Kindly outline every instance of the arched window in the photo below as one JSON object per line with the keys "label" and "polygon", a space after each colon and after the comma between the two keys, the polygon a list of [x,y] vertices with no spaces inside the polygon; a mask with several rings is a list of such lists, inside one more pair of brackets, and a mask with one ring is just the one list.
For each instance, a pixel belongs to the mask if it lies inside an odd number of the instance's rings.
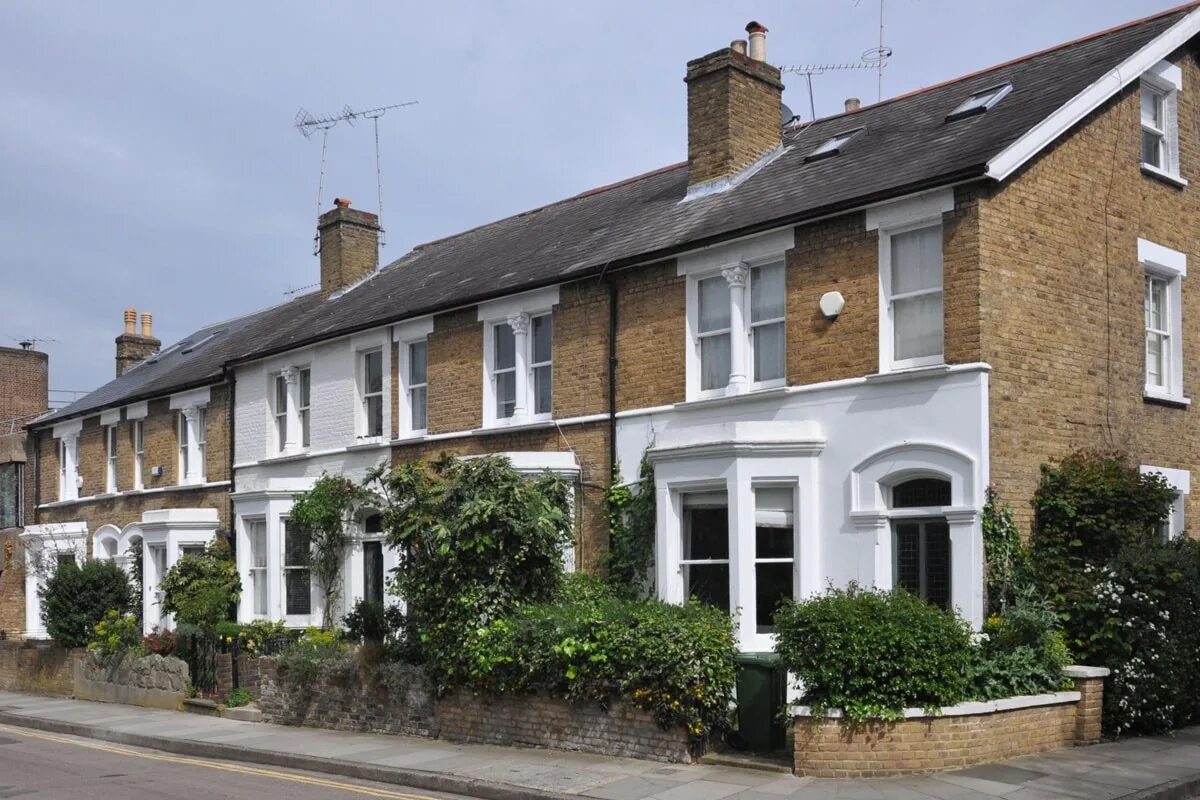
{"label": "arched window", "polygon": [[935,605],[945,608],[949,608],[951,593],[951,564],[949,526],[944,516],[937,515],[937,509],[951,504],[951,483],[941,478],[914,478],[891,487],[892,509],[917,509],[930,511],[929,516],[899,516],[893,519],[893,557],[894,585],[910,592]]}

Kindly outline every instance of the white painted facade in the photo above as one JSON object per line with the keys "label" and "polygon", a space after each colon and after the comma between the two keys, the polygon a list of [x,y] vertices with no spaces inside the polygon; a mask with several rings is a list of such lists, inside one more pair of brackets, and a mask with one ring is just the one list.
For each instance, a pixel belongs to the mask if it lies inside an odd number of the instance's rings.
{"label": "white painted facade", "polygon": [[980,363],[774,390],[619,414],[617,445],[621,474],[634,475],[644,452],[653,463],[657,496],[656,587],[661,600],[680,603],[684,598],[682,559],[684,505],[689,495],[725,493],[728,511],[730,604],[740,611],[738,641],[745,651],[771,650],[772,635],[758,632],[755,623],[755,488],[788,488],[794,492],[794,586],[797,599],[820,593],[831,583],[841,587],[850,582],[887,589],[893,586],[893,523],[913,512],[888,508],[889,487],[914,477],[936,477],[950,481],[951,505],[919,511],[922,516],[945,517],[951,532],[951,603],[977,628],[983,619],[983,566],[981,514],[988,477],[988,368]]}

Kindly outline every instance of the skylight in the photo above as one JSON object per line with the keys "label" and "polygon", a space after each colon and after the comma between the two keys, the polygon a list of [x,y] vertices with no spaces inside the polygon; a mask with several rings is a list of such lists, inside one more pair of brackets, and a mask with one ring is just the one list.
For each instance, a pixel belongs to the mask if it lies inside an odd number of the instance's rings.
{"label": "skylight", "polygon": [[836,135],[826,141],[810,153],[805,158],[805,162],[810,162],[838,155],[843,147],[852,139],[864,130],[859,128]]}
{"label": "skylight", "polygon": [[966,99],[946,117],[947,122],[983,113],[999,103],[1012,89],[1011,82],[991,87],[974,94]]}
{"label": "skylight", "polygon": [[185,347],[181,351],[181,353],[186,354],[190,353],[199,348],[224,331],[219,330],[208,334],[196,342]]}

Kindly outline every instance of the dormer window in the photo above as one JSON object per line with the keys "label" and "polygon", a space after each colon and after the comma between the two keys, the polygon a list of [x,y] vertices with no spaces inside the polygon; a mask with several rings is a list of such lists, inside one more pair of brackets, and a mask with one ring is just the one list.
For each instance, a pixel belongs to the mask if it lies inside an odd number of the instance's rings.
{"label": "dormer window", "polygon": [[841,151],[850,141],[865,129],[860,128],[836,135],[826,141],[805,157],[805,162],[811,162],[839,155]]}
{"label": "dormer window", "polygon": [[946,121],[948,122],[984,113],[999,103],[1012,89],[1010,82],[985,89],[970,96],[946,116]]}

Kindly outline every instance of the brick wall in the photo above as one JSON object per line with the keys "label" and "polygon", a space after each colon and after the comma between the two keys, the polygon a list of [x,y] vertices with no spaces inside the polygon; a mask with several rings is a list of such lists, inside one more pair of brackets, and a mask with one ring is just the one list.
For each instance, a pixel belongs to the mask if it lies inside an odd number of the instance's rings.
{"label": "brick wall", "polygon": [[607,711],[594,704],[573,704],[563,700],[541,696],[484,697],[463,693],[435,700],[432,686],[420,668],[385,664],[386,678],[377,673],[367,675],[352,666],[346,671],[328,675],[302,693],[290,692],[276,677],[274,660],[263,658],[259,704],[267,722],[349,731],[438,737],[456,741],[540,747],[673,762],[691,762],[692,755],[686,729],[661,730],[650,714],[615,702]]}
{"label": "brick wall", "polygon": [[24,551],[18,538],[18,531],[15,530],[0,534],[0,629],[6,637],[13,638],[18,637],[25,627],[25,584]]}
{"label": "brick wall", "polygon": [[15,691],[62,697],[73,697],[74,662],[86,653],[84,649],[68,650],[50,642],[16,641],[0,641],[0,690]]}
{"label": "brick wall", "polygon": [[672,260],[617,275],[619,325],[617,335],[618,362],[617,369],[617,408],[621,410],[659,406],[684,401],[686,393],[685,361],[686,333],[686,280],[676,274],[676,262]]}
{"label": "brick wall", "polygon": [[[48,407],[48,354],[39,351],[0,347],[0,423],[41,413]],[[7,428],[0,424],[0,433],[7,433]]]}
{"label": "brick wall", "polygon": [[[1197,219],[1200,202],[1194,180],[1200,177],[1200,145],[1193,121],[1200,112],[1200,96],[1187,88],[1179,96],[1181,172],[1194,183],[1183,190],[1143,174],[1140,169],[1140,113],[1137,81],[1020,172],[1020,174],[979,201],[982,355],[991,365],[991,477],[1026,531],[1032,518],[1028,502],[1039,478],[1039,466],[1080,448],[1127,450],[1137,463],[1196,471],[1200,466],[1200,419],[1195,408],[1176,408],[1144,402],[1144,272],[1136,257],[1139,237],[1188,254],[1194,261],[1200,253],[1200,228],[1185,221]],[[1200,281],[1191,276],[1183,278],[1184,393],[1194,397],[1200,387]],[[1172,58],[1183,70],[1184,87],[1200,86],[1200,70],[1191,56]],[[1200,514],[1200,498],[1193,492],[1187,514]]]}

